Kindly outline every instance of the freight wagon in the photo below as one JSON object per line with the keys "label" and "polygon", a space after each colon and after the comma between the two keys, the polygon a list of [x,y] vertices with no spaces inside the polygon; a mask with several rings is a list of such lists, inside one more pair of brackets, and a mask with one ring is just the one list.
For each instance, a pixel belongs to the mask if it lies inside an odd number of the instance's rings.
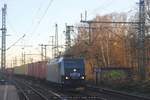
{"label": "freight wagon", "polygon": [[47,79],[48,81],[53,83],[62,85],[64,87],[75,87],[73,88],[83,87],[84,85],[85,76],[84,65],[84,60],[80,58],[79,59],[71,58],[63,58],[64,57],[51,61],[49,61],[47,67],[48,67],[47,70]]}
{"label": "freight wagon", "polygon": [[27,69],[26,65],[20,65],[22,66],[18,66],[14,67],[14,73],[17,75],[26,75],[27,73]]}
{"label": "freight wagon", "polygon": [[47,63],[47,61],[38,61],[40,62],[36,62],[28,64],[27,65],[27,76],[33,77],[39,79],[46,79],[46,75],[47,71],[46,73],[47,69],[47,65],[46,67]]}
{"label": "freight wagon", "polygon": [[47,72],[47,66],[46,68],[47,62],[48,61],[41,61],[37,62],[31,63],[25,65],[17,66],[13,68],[14,70],[14,74],[17,75],[22,75],[27,76],[38,79],[46,79],[46,74],[47,76],[46,72],[47,74],[46,70]]}

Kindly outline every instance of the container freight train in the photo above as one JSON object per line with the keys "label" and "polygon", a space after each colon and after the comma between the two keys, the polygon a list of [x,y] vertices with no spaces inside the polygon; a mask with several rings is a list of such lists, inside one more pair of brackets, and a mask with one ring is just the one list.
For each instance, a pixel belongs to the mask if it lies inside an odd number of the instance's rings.
{"label": "container freight train", "polygon": [[14,67],[14,74],[17,75],[30,77],[42,80],[45,80],[51,83],[53,83],[63,87],[69,87],[75,89],[82,87],[84,87],[85,77],[85,70],[84,65],[85,67],[84,60],[80,58],[66,58],[62,57],[57,59],[56,59],[48,61],[49,62],[43,61],[37,62],[28,64],[21,66]]}
{"label": "container freight train", "polygon": [[47,61],[38,61],[40,62],[31,63],[24,65],[14,67],[14,74],[17,75],[22,76],[26,76],[31,77],[35,79],[39,79],[43,80],[47,78],[46,77],[47,73],[46,75],[47,68],[46,64],[47,66]]}

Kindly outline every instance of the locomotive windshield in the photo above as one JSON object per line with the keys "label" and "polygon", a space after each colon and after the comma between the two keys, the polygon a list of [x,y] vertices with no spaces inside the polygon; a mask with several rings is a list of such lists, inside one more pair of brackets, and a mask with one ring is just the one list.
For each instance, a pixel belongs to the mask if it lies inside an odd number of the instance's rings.
{"label": "locomotive windshield", "polygon": [[71,73],[76,72],[80,73],[84,73],[84,64],[83,60],[79,59],[73,60],[68,59],[64,61],[64,64],[65,74],[68,75]]}

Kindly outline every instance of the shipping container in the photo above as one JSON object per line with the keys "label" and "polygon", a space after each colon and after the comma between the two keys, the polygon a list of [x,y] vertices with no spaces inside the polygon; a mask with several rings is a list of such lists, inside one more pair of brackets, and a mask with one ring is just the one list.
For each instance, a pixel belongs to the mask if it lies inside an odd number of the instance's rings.
{"label": "shipping container", "polygon": [[23,66],[18,66],[14,67],[14,74],[21,75],[26,75],[27,73],[27,69],[26,65],[21,65]]}
{"label": "shipping container", "polygon": [[33,76],[33,63],[29,63],[31,64],[27,64],[27,76]]}
{"label": "shipping container", "polygon": [[28,71],[27,72],[28,76],[35,77],[33,78],[45,79],[46,77],[46,72],[47,66],[46,68],[47,61],[38,61],[40,62],[36,62],[28,64],[27,63],[27,67]]}
{"label": "shipping container", "polygon": [[38,63],[37,73],[37,77],[41,79],[45,79],[46,77],[47,65],[47,61],[43,61]]}

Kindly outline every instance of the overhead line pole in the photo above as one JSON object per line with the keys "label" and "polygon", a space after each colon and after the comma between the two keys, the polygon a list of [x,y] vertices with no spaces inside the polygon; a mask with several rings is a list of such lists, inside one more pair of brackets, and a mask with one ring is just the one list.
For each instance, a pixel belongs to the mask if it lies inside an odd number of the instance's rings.
{"label": "overhead line pole", "polygon": [[41,46],[41,59],[42,61],[47,59],[47,46],[52,46],[53,48],[53,44],[51,45],[43,44],[39,45]]}
{"label": "overhead line pole", "polygon": [[6,30],[7,32],[6,25],[6,15],[7,11],[6,13],[7,6],[5,3],[4,6],[2,9],[2,29],[1,27],[2,33],[2,43],[1,47],[2,45],[1,50],[1,67],[2,71],[5,69],[6,65]]}
{"label": "overhead line pole", "polygon": [[56,48],[54,49],[55,53],[55,58],[58,54],[58,26],[59,25],[55,24],[55,44]]}
{"label": "overhead line pole", "polygon": [[52,41],[52,59],[54,56],[54,49],[53,51],[54,43],[54,36],[50,36],[52,39],[51,43]]}
{"label": "overhead line pole", "polygon": [[145,1],[143,0],[139,0],[139,22],[141,22],[137,25],[139,25],[138,40],[138,69],[141,81],[142,79],[143,81],[146,77],[145,68],[146,64],[146,60],[145,47]]}
{"label": "overhead line pole", "polygon": [[43,61],[43,55],[44,57],[43,50],[43,44],[38,45],[41,46],[41,61]]}
{"label": "overhead line pole", "polygon": [[66,50],[68,50],[71,46],[71,32],[74,31],[74,29],[73,31],[74,26],[70,26],[66,25],[66,35],[65,33],[66,37]]}
{"label": "overhead line pole", "polygon": [[[26,57],[28,55],[42,55],[40,54],[30,54],[32,53],[28,54],[24,53],[24,57],[25,57],[24,59],[26,60]],[[33,58],[31,61],[32,64],[33,60]]]}

